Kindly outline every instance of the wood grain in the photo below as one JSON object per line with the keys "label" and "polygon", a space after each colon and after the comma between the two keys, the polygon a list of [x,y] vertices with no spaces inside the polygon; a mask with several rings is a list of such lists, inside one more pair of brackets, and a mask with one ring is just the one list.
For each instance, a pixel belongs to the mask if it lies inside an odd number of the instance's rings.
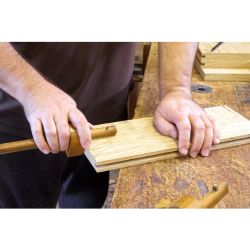
{"label": "wood grain", "polygon": [[[158,204],[160,200],[164,199],[166,204],[172,204],[185,195],[194,197],[200,199],[209,192],[213,184],[225,182],[229,185],[229,194],[219,203],[217,207],[224,208],[250,208],[250,163],[249,159],[250,151],[250,144],[213,151],[208,158],[199,156],[194,159],[187,157],[157,161],[152,163],[142,164],[138,166],[121,169],[118,179],[112,203],[112,208],[153,208]],[[211,82],[203,81],[200,75],[194,69],[193,76],[193,84],[205,85],[211,88],[213,92],[207,93],[199,93],[193,92],[193,99],[200,105],[205,108],[213,106],[228,105],[236,111],[242,114],[248,119],[250,119],[250,82]],[[138,118],[152,116],[159,101],[158,96],[158,44],[152,43],[144,78],[136,109],[134,118]]]}
{"label": "wood grain", "polygon": [[[84,152],[85,154],[97,172],[105,170],[111,170],[126,166],[137,165],[142,162],[145,163],[160,159],[168,159],[178,156],[178,154],[167,155],[167,153],[172,153],[178,151],[176,140],[160,134],[154,126],[152,117],[144,118],[113,123],[117,129],[116,136],[93,140],[90,149]],[[220,146],[216,145],[214,149],[238,145],[249,143],[249,140],[238,140],[250,137],[250,121],[228,107],[226,106],[216,106],[218,107],[206,108],[205,110],[207,114],[215,118],[221,131],[221,142]],[[233,144],[223,144],[224,142],[237,141]],[[110,126],[110,124],[102,124],[101,127]]]}
{"label": "wood grain", "polygon": [[[94,165],[97,163],[92,162],[93,167],[95,168],[96,172],[102,172],[115,170],[128,167],[141,165],[142,164],[155,162],[157,161],[170,159],[183,157],[177,152],[170,152],[168,153],[164,153],[150,156],[146,156],[134,159],[126,160],[120,162],[110,163],[102,165]],[[220,149],[228,148],[247,144],[250,144],[250,138],[245,138],[247,139],[240,139],[222,143],[215,145],[213,145],[211,149],[212,151]]]}
{"label": "wood grain", "polygon": [[198,71],[205,81],[243,81],[241,82],[247,81],[245,82],[250,81],[250,69],[236,69],[216,68],[207,68],[203,66],[201,66],[196,60],[195,65],[195,66],[197,70]]}

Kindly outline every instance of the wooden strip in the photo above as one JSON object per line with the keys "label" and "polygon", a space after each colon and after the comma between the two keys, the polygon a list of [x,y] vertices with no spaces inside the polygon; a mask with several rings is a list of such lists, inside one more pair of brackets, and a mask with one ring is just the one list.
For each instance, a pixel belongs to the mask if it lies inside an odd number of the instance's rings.
{"label": "wooden strip", "polygon": [[213,43],[200,43],[198,49],[198,56],[207,60],[231,60],[242,61],[247,60],[245,61],[250,61],[250,43],[237,43],[231,42],[233,43],[226,42],[216,49],[215,51],[211,52],[211,48],[217,43],[211,42]]}
{"label": "wooden strip", "polygon": [[[171,159],[175,158],[182,157],[179,153],[175,152],[171,153],[169,153],[152,156],[137,159],[121,162],[99,166],[92,166],[95,168],[96,172],[101,172],[110,171],[114,170],[128,167],[135,166],[151,162],[155,162],[158,161]],[[247,139],[243,139],[227,142],[222,143],[215,145],[213,145],[211,150],[214,151],[220,149],[228,148],[242,145],[249,144],[250,142],[250,138],[245,138]]]}
{"label": "wooden strip", "polygon": [[250,68],[250,61],[242,60],[208,60],[205,58],[199,58],[196,56],[195,60],[201,66],[207,68],[212,68],[229,69],[246,69]]}
{"label": "wooden strip", "polygon": [[[119,122],[114,123],[117,129],[117,133],[114,137],[98,139],[99,140],[93,140],[89,151],[85,151],[86,156],[94,167],[134,160],[139,159],[144,159],[148,161],[149,157],[160,157],[164,156],[168,153],[175,153],[176,157],[177,147],[177,142],[173,139],[160,134],[153,125],[153,118],[151,117],[145,118]],[[215,118],[221,130],[221,142],[225,142],[238,140],[250,137],[250,121],[226,106],[219,106],[205,109],[207,113]]]}
{"label": "wooden strip", "polygon": [[250,81],[250,69],[219,69],[207,68],[201,67],[202,72],[203,70],[204,80],[211,81],[244,81],[246,82]]}
{"label": "wooden strip", "polygon": [[221,69],[211,68],[207,68],[199,64],[197,60],[195,60],[194,65],[196,69],[199,73],[202,76],[203,80],[210,81],[237,81],[246,82],[250,81],[250,69]]}

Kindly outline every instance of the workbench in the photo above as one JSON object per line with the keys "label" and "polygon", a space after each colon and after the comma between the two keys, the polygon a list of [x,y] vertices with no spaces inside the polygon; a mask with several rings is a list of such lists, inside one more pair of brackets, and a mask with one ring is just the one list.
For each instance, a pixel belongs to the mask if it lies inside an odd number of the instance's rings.
{"label": "workbench", "polygon": [[[111,206],[113,208],[154,208],[163,198],[167,205],[186,195],[190,195],[199,199],[205,195],[211,188],[213,184],[225,182],[229,184],[229,193],[224,199],[220,201],[217,207],[224,208],[250,208],[250,144],[247,145],[234,147],[211,152],[209,157],[198,156],[197,158],[185,157],[174,159],[155,162],[127,168],[121,169],[118,178]],[[250,120],[250,82],[204,82],[196,71],[194,70],[192,78],[193,92],[192,92],[194,100],[203,107],[209,107],[221,105],[227,105]],[[138,118],[152,116],[159,101],[158,92],[158,47],[157,43],[152,43],[143,81],[142,86],[134,114],[134,118]]]}

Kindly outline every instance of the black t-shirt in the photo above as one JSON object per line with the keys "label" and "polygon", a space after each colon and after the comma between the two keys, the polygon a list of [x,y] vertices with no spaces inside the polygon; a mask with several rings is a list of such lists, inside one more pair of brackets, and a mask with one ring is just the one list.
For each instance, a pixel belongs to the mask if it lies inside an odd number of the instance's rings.
{"label": "black t-shirt", "polygon": [[[126,104],[129,85],[133,69],[135,53],[135,43],[12,43],[12,45],[19,54],[49,81],[73,97],[77,104],[77,106],[91,123],[96,124],[114,121],[122,112]],[[24,114],[23,108],[19,102],[0,89],[0,131],[27,137],[31,136],[29,125]]]}

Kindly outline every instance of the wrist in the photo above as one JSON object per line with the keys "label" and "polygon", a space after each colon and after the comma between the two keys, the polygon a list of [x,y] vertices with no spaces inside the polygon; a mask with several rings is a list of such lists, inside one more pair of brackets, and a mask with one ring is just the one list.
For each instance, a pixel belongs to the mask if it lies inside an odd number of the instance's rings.
{"label": "wrist", "polygon": [[174,86],[176,87],[166,88],[161,88],[160,93],[160,99],[162,99],[166,96],[171,95],[180,96],[185,98],[192,99],[191,89],[189,85],[189,87],[185,86],[186,87],[182,86]]}
{"label": "wrist", "polygon": [[23,105],[28,101],[34,96],[41,92],[42,89],[46,88],[47,85],[50,85],[50,83],[43,79],[25,79],[19,86],[17,93],[16,99]]}

